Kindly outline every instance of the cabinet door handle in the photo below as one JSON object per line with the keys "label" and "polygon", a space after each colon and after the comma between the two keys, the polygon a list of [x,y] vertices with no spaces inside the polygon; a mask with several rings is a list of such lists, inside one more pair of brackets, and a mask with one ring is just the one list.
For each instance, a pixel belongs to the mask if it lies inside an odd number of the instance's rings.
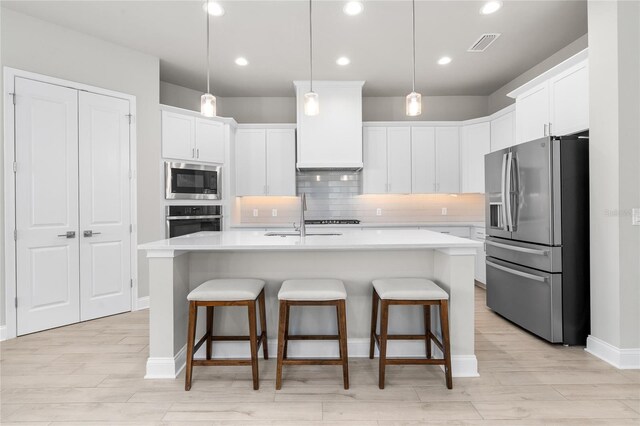
{"label": "cabinet door handle", "polygon": [[553,135],[552,132],[552,123],[549,123],[548,128],[548,136],[552,136]]}
{"label": "cabinet door handle", "polygon": [[199,148],[197,148],[196,151],[196,158],[200,159],[199,158]]}
{"label": "cabinet door handle", "polygon": [[390,194],[391,190],[391,183],[388,183],[387,186],[387,192],[389,192]]}
{"label": "cabinet door handle", "polygon": [[195,158],[195,148],[192,148],[192,158]]}
{"label": "cabinet door handle", "polygon": [[548,125],[546,122],[544,125],[544,136],[548,136]]}

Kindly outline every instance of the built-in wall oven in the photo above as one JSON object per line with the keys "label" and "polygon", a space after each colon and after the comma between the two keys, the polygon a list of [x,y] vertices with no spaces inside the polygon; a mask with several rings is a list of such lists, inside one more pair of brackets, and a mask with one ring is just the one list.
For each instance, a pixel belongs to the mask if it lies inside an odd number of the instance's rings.
{"label": "built-in wall oven", "polygon": [[217,200],[221,199],[221,166],[216,166],[197,164],[192,164],[177,162],[165,162],[165,199],[185,199],[208,200]]}
{"label": "built-in wall oven", "polygon": [[203,231],[222,231],[222,221],[221,206],[217,205],[194,206],[180,205],[166,206],[166,234],[167,238],[171,238],[198,232]]}

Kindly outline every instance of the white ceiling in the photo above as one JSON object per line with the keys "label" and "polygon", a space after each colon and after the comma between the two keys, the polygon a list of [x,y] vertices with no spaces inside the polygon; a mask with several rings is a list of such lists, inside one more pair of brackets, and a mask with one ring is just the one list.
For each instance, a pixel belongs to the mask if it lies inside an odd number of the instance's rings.
{"label": "white ceiling", "polygon": [[[417,1],[416,8],[417,89],[426,95],[488,95],[587,32],[587,1],[505,1],[503,9],[492,15],[485,16],[478,14],[482,1]],[[308,79],[308,3],[304,1],[234,1],[222,1],[227,14],[212,19],[212,92],[220,96],[293,96],[293,80]],[[205,87],[205,14],[200,0],[166,1],[32,1],[2,1],[3,6],[159,57],[161,80],[202,91]],[[403,96],[411,89],[411,3],[407,1],[366,1],[364,13],[353,18],[342,13],[343,1],[320,1],[314,3],[314,78],[321,80],[367,80],[364,89],[365,96]],[[484,32],[502,32],[501,36],[485,53],[467,53],[467,48]],[[348,67],[339,67],[334,61],[343,54],[352,60]],[[446,66],[438,66],[435,61],[442,55],[452,56],[453,62]],[[233,64],[236,56],[245,56],[251,63],[243,68]]]}

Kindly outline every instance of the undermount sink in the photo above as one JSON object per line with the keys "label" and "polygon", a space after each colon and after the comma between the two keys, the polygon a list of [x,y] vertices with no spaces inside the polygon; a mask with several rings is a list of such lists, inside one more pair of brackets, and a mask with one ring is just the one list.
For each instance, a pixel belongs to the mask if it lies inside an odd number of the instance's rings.
{"label": "undermount sink", "polygon": [[[289,231],[291,232],[269,232],[265,233],[265,236],[277,236],[282,237],[295,236],[299,237],[301,233],[297,232],[293,232]],[[340,233],[306,233],[306,236],[338,236],[343,235]]]}

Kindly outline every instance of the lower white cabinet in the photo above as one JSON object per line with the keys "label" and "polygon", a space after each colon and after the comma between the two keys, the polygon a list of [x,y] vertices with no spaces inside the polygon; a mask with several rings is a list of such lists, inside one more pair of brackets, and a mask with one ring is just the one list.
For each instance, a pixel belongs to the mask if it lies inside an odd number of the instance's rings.
{"label": "lower white cabinet", "polygon": [[484,193],[484,156],[490,152],[491,136],[491,124],[487,122],[468,125],[462,127],[460,160],[461,164],[461,175],[462,185],[461,192],[466,193]]}
{"label": "lower white cabinet", "polygon": [[420,227],[420,229],[425,229],[430,231],[437,232],[463,238],[469,238],[471,234],[468,226],[434,226],[430,227]]}
{"label": "lower white cabinet", "polygon": [[278,196],[296,196],[295,155],[295,129],[291,128],[238,128],[235,141],[236,196],[261,196],[265,195]]}
{"label": "lower white cabinet", "polygon": [[460,160],[459,131],[457,126],[450,127],[413,127],[411,136],[412,150],[412,193],[460,193]]}
{"label": "lower white cabinet", "polygon": [[411,181],[411,161],[412,157],[411,146],[411,127],[364,127],[363,149],[364,157],[363,180],[363,194],[407,194],[412,192]]}
{"label": "lower white cabinet", "polygon": [[485,240],[485,227],[473,227],[471,237],[474,240],[479,241],[483,243],[482,247],[478,249],[476,257],[475,266],[475,279],[481,283],[486,285],[486,268],[485,263],[486,253],[484,244]]}

